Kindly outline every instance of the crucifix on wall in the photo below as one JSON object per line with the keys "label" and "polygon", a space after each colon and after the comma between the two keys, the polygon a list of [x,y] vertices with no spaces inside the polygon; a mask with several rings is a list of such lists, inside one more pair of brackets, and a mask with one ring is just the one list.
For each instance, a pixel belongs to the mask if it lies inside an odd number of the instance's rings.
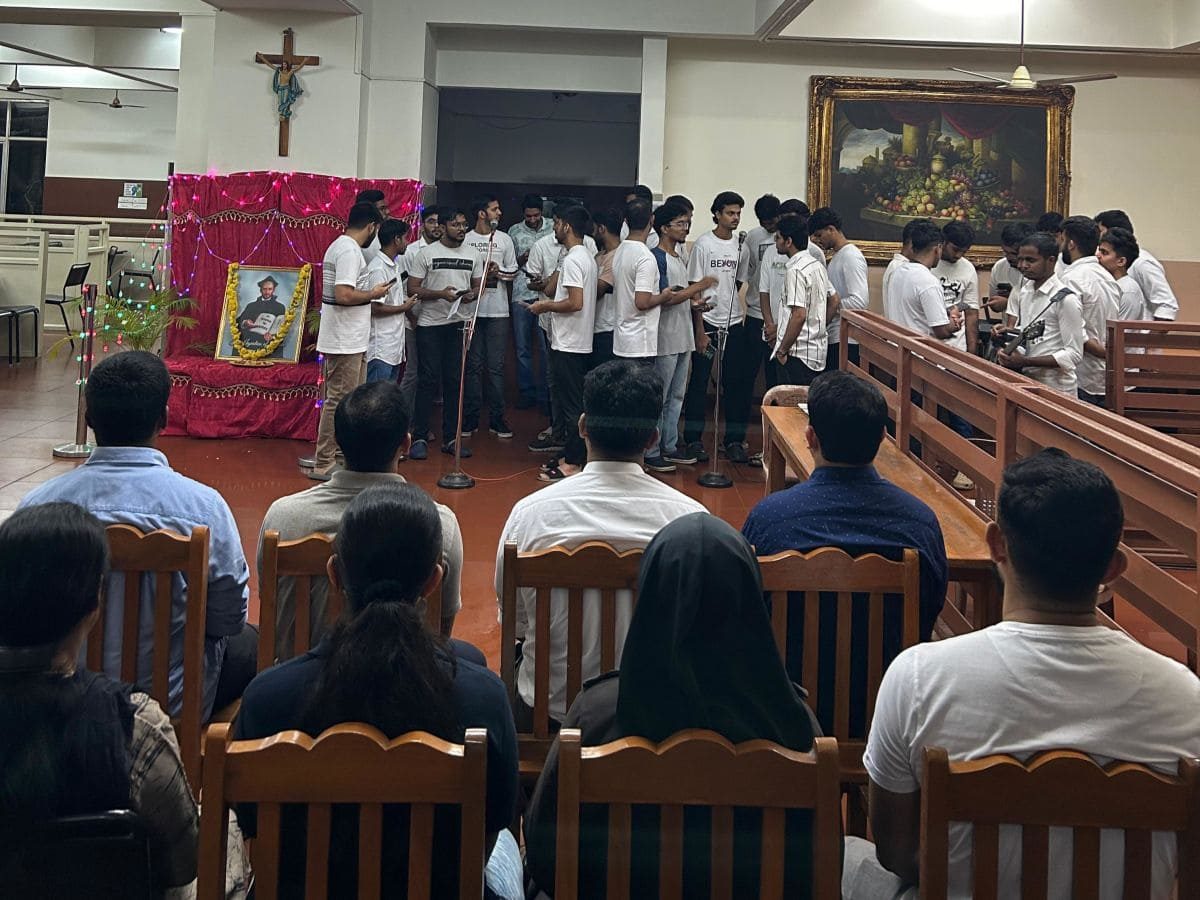
{"label": "crucifix on wall", "polygon": [[270,66],[273,70],[272,88],[277,98],[277,109],[279,120],[279,156],[289,156],[290,119],[293,105],[303,92],[296,73],[305,66],[315,67],[320,65],[320,56],[298,56],[294,54],[294,31],[289,27],[283,33],[283,52],[279,54],[256,53],[256,62]]}

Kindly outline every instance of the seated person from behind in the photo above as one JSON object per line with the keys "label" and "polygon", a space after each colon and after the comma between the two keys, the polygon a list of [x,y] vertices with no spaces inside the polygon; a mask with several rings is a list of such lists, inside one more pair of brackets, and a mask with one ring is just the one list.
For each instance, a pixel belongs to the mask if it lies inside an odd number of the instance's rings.
{"label": "seated person from behind", "polygon": [[[401,388],[393,382],[372,382],[358,386],[339,403],[334,419],[335,439],[344,456],[346,469],[334,471],[329,481],[274,501],[265,514],[258,545],[258,565],[261,578],[264,534],[269,530],[279,531],[281,542],[299,539],[315,533],[336,534],[345,508],[362,491],[373,486],[406,484],[396,467],[408,448],[409,417]],[[443,504],[436,504],[442,524],[443,578],[441,583],[442,633],[448,636],[461,605],[460,590],[463,556],[462,536],[455,513]],[[275,658],[286,659],[293,655],[295,618],[295,578],[286,576],[278,579]],[[314,578],[310,587],[311,625],[310,646],[315,646],[325,633],[325,613],[328,582],[323,578]],[[397,549],[405,545],[404,535],[397,535]]]}
{"label": "seated person from behind", "polygon": [[[776,649],[762,597],[759,570],[751,547],[725,522],[704,512],[681,517],[662,529],[645,550],[639,580],[639,594],[619,670],[588,682],[569,710],[562,726],[580,729],[583,746],[596,746],[631,735],[660,743],[679,731],[692,728],[713,730],[735,744],[762,738],[798,751],[809,751],[819,730],[798,690],[789,680]],[[553,744],[525,818],[526,859],[533,879],[544,891],[554,888],[557,808],[558,744]],[[658,897],[658,812],[639,808],[633,814],[631,834],[632,885],[627,897]],[[605,897],[607,834],[603,816],[585,807],[580,829],[579,896],[585,900]],[[760,838],[756,811],[734,811],[733,897],[757,897],[759,890]],[[685,817],[683,895],[689,897],[708,896],[710,835],[708,811],[699,809]],[[808,813],[788,813],[785,897],[809,897],[811,836]]]}
{"label": "seated person from behind", "polygon": [[[144,351],[128,351],[103,359],[92,372],[85,387],[86,416],[98,446],[84,464],[32,490],[21,502],[21,507],[61,500],[73,502],[92,512],[104,525],[125,524],[146,532],[162,529],[189,536],[195,526],[207,526],[210,532],[202,705],[202,719],[240,697],[256,668],[257,630],[246,622],[249,574],[237,526],[228,504],[216,490],[175,472],[156,445],[159,432],[165,427],[171,378],[161,358]],[[182,704],[184,627],[188,604],[188,586],[178,572],[172,578],[173,614],[171,627],[168,714],[178,715]],[[108,578],[104,630],[104,671],[115,678],[120,674],[124,609],[124,574],[114,573]],[[153,592],[142,587],[137,686],[149,691],[154,647]]]}
{"label": "seated person from behind", "polygon": [[[925,503],[879,475],[872,463],[884,438],[888,412],[881,392],[871,383],[846,372],[832,371],[817,377],[809,390],[807,441],[816,466],[806,481],[763,498],[751,511],[741,531],[760,557],[790,550],[806,552],[823,547],[836,547],[855,557],[873,552],[898,561],[906,548],[916,548],[920,559],[920,640],[928,641],[946,597],[948,569],[943,536],[936,516]],[[867,625],[866,610],[856,610],[852,650],[851,733],[865,734]],[[793,679],[799,682],[802,669],[802,616],[789,616],[787,664]],[[820,674],[818,718],[828,726],[833,720],[835,667],[822,665]],[[902,623],[898,607],[892,603],[884,618],[885,662],[899,653]],[[831,597],[822,601],[822,658],[831,660],[835,637],[835,607]]]}
{"label": "seated person from behind", "polygon": [[[1000,490],[996,522],[988,525],[987,544],[1004,581],[1003,622],[980,631],[907,649],[893,662],[883,678],[864,760],[870,780],[871,823],[877,846],[851,837],[847,842],[843,890],[846,898],[916,896],[917,883],[922,758],[925,746],[945,747],[951,760],[972,760],[1000,753],[1025,759],[1040,751],[1065,748],[1086,752],[1102,765],[1114,760],[1142,763],[1173,776],[1180,757],[1200,757],[1200,683],[1189,669],[1099,622],[1096,612],[1098,591],[1123,573],[1127,561],[1118,546],[1123,527],[1122,502],[1111,480],[1098,468],[1050,448],[1007,467]],[[971,832],[968,824],[949,825],[949,898],[971,898]],[[1002,825],[999,846],[999,898],[1020,898],[1020,830]],[[1049,899],[1072,897],[1071,837],[1050,832]],[[1103,834],[1099,881],[1103,900],[1120,900],[1124,861],[1120,835]],[[1170,898],[1178,861],[1174,835],[1154,835],[1152,898]]]}
{"label": "seated person from behind", "polygon": [[[76,669],[82,647],[98,615],[98,599],[109,559],[104,527],[92,514],[70,503],[56,502],[22,508],[0,526],[0,673],[0,808],[5,818],[27,825],[56,817],[129,809],[138,814],[150,837],[151,882],[158,897],[171,888],[187,885],[195,878],[197,866],[198,813],[185,776],[171,722],[153,699],[102,674]],[[5,851],[17,849],[10,840]]]}
{"label": "seated person from behind", "polygon": [[[516,798],[518,761],[515,731],[504,686],[496,675],[462,655],[460,642],[449,642],[424,627],[423,601],[439,589],[443,575],[442,516],[430,496],[413,484],[397,483],[363,489],[346,507],[328,569],[330,579],[345,595],[346,608],[335,627],[314,650],[260,673],[248,687],[234,727],[235,740],[254,739],[297,728],[313,736],[341,722],[366,722],[393,738],[411,731],[426,731],[451,742],[461,742],[466,728],[484,727],[488,732],[486,828],[489,840],[488,883],[499,896],[520,898],[520,856],[516,843],[504,829],[512,820]],[[431,896],[457,896],[458,825],[439,820]],[[303,897],[303,823],[285,818],[280,897]],[[406,883],[407,838],[400,824],[385,827],[384,896],[400,896]],[[331,849],[330,885],[337,886],[331,897],[356,896],[357,850],[350,838],[337,838]],[[334,834],[353,833],[354,811],[340,826],[335,813]],[[255,829],[253,819],[238,812],[247,835]]]}
{"label": "seated person from behind", "polygon": [[[643,548],[663,526],[681,516],[706,510],[701,504],[647,474],[642,467],[643,454],[654,442],[662,406],[662,381],[653,369],[632,360],[613,360],[590,371],[584,380],[584,413],[577,426],[587,445],[587,463],[582,471],[516,502],[500,535],[495,574],[496,596],[502,601],[504,549],[506,542],[515,542],[522,553],[557,547],[573,548],[589,541],[605,541],[619,551]],[[517,600],[516,637],[524,643],[517,670],[518,708],[513,711],[522,730],[532,730],[535,654],[542,652],[535,642],[536,600],[534,589],[521,588]],[[567,591],[556,588],[551,596],[550,715],[560,720],[566,711]],[[597,591],[584,592],[582,675],[584,679],[600,675],[601,627]],[[627,591],[617,592],[617,663],[629,619],[632,601]]]}

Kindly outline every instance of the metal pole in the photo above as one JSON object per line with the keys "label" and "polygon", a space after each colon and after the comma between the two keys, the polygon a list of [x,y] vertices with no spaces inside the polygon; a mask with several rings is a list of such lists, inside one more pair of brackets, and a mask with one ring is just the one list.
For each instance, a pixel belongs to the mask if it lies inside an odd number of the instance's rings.
{"label": "metal pole", "polygon": [[87,440],[84,391],[92,368],[93,350],[95,331],[95,309],[98,291],[95,284],[84,285],[82,297],[84,330],[81,334],[81,352],[78,357],[79,367],[76,432],[74,442],[55,447],[52,452],[54,457],[72,459],[89,457],[94,448]]}
{"label": "metal pole", "polygon": [[734,483],[729,476],[720,471],[719,453],[720,449],[721,409],[721,397],[723,390],[723,360],[729,331],[727,326],[719,326],[716,337],[717,343],[715,372],[716,388],[714,415],[714,443],[710,461],[710,470],[700,475],[697,480],[700,485],[712,488],[730,488]]}

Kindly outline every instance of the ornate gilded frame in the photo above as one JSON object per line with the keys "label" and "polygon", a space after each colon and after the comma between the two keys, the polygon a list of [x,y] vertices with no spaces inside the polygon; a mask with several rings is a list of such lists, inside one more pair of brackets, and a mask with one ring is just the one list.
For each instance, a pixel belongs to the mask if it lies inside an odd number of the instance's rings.
{"label": "ornate gilded frame", "polygon": [[[1070,185],[1071,115],[1074,101],[1074,87],[1055,86],[1027,91],[1012,90],[988,84],[962,81],[833,76],[812,76],[810,85],[807,192],[809,205],[814,209],[830,204],[832,193],[834,134],[836,106],[839,101],[872,100],[903,102],[953,102],[1041,108],[1045,110],[1046,136],[1045,183],[1046,187],[1044,210],[1067,213]],[[899,248],[899,241],[859,240],[850,234],[870,262],[887,262]],[[999,245],[975,245],[970,257],[978,266],[989,265],[1001,256]]]}

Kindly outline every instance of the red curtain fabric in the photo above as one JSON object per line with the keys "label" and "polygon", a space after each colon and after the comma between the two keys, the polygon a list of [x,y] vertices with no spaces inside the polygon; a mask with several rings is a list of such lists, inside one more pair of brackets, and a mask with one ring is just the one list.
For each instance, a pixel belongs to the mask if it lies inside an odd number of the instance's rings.
{"label": "red curtain fabric", "polygon": [[974,140],[991,136],[1006,125],[1016,110],[1012,107],[995,106],[980,104],[962,104],[946,104],[942,106],[942,115],[964,137]]}

